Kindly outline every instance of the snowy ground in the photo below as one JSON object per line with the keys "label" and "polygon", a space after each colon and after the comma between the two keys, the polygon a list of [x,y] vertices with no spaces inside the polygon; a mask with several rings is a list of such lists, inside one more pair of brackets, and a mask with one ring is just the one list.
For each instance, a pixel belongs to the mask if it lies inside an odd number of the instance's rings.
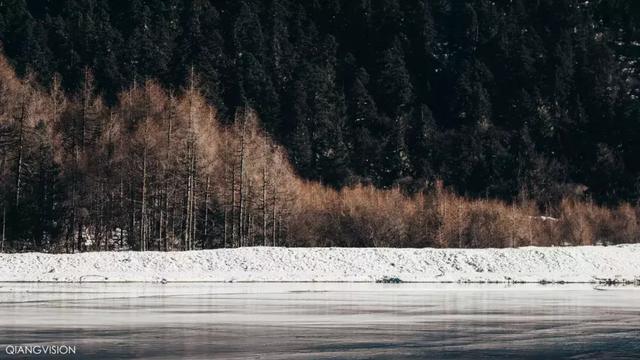
{"label": "snowy ground", "polygon": [[152,282],[166,281],[275,282],[372,282],[386,278],[397,278],[405,282],[594,282],[596,278],[603,278],[633,281],[640,278],[640,244],[602,247],[559,247],[551,248],[529,247],[514,249],[430,249],[350,248],[284,248],[260,247],[183,252],[109,252],[56,255],[37,253],[15,254],[0,254],[0,282],[34,282],[39,281],[62,282],[112,282],[129,281]]}

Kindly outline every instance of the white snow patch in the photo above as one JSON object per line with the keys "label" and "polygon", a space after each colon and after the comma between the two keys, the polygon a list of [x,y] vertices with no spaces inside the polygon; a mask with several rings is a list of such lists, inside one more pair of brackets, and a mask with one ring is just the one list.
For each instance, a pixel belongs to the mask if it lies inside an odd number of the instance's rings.
{"label": "white snow patch", "polygon": [[46,254],[40,253],[0,254],[0,282],[126,282],[131,281],[148,282],[373,282],[387,278],[399,279],[404,282],[594,282],[596,278],[632,281],[640,278],[640,243],[635,245],[563,247],[529,247],[510,249],[431,249],[359,248],[299,248],[257,247],[179,252],[99,252],[75,254]]}

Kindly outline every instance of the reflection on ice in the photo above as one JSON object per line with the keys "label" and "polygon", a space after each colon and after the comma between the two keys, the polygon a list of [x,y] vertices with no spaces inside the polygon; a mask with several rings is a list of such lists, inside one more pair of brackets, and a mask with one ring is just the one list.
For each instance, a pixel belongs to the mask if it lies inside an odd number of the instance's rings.
{"label": "reflection on ice", "polygon": [[613,288],[598,292],[588,285],[549,286],[525,285],[350,284],[344,283],[262,283],[88,284],[38,284],[0,283],[0,352],[8,344],[76,344],[80,358],[107,358],[130,357],[153,358],[245,358],[264,354],[264,358],[417,358],[430,357],[434,358],[591,357],[629,357],[640,352],[640,290],[636,288]]}

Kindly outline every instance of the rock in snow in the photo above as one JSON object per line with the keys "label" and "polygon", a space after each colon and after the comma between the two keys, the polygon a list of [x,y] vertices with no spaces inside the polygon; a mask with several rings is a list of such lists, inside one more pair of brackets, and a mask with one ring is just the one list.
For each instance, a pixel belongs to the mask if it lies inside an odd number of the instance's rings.
{"label": "rock in snow", "polygon": [[599,279],[614,279],[621,282],[640,279],[640,244],[601,247],[597,246],[565,247],[529,247],[510,249],[431,249],[359,248],[296,248],[258,247],[178,252],[100,252],[58,255],[38,253],[0,254],[0,281],[101,282],[139,281],[144,282],[194,282],[198,281],[239,282],[373,282],[392,278],[402,282],[539,282],[546,283],[595,282]]}

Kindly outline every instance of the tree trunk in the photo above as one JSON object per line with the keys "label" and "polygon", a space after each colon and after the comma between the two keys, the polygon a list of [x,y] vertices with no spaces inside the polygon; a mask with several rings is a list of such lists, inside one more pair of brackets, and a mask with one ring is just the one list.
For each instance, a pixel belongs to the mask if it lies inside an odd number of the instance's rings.
{"label": "tree trunk", "polygon": [[191,250],[193,238],[195,232],[194,227],[195,223],[194,218],[194,207],[195,196],[194,192],[195,180],[195,166],[196,164],[194,123],[193,114],[193,98],[195,90],[195,79],[194,70],[192,66],[190,75],[189,104],[188,124],[187,157],[188,164],[187,169],[187,186],[185,214],[185,225],[183,237],[185,250]]}
{"label": "tree trunk", "polygon": [[[124,183],[121,175],[120,180],[119,202],[119,211],[120,219],[118,222],[123,221],[122,216],[124,212]],[[124,248],[124,229],[121,227],[119,227],[119,243],[120,249]]]}
{"label": "tree trunk", "polygon": [[16,194],[15,203],[17,209],[20,204],[21,191],[22,187],[23,160],[24,144],[24,128],[25,106],[23,103],[21,109],[21,114],[19,118],[19,128],[18,141],[17,148],[18,152],[16,168]]}
{"label": "tree trunk", "polygon": [[209,248],[211,247],[209,243],[208,236],[208,220],[209,222],[208,215],[209,217],[208,210],[208,203],[209,199],[208,199],[210,183],[210,178],[207,174],[206,179],[204,205],[204,209],[205,213],[204,215],[203,238],[203,244],[206,244],[206,247]]}
{"label": "tree trunk", "polygon": [[274,183],[273,199],[272,218],[272,241],[274,248],[276,245],[276,235],[277,237],[276,230],[277,232],[276,225],[276,217],[277,211],[276,209],[277,201],[275,185]]}
{"label": "tree trunk", "polygon": [[238,218],[239,228],[239,240],[240,246],[243,246],[244,240],[243,226],[244,210],[244,174],[245,143],[246,109],[243,113],[241,119],[242,122],[241,127],[241,136],[240,159],[240,178],[239,187],[240,185],[239,194],[239,214]]}
{"label": "tree trunk", "polygon": [[164,190],[164,211],[166,218],[164,225],[164,234],[163,240],[164,242],[164,250],[168,252],[168,240],[169,210],[169,178],[167,170],[167,167],[169,167],[170,161],[170,155],[172,131],[172,119],[171,115],[167,117],[168,124],[167,128],[166,149],[165,148],[166,154],[165,163],[163,168]]}
{"label": "tree trunk", "polygon": [[2,222],[2,235],[0,245],[0,253],[4,252],[6,239],[6,204],[3,200]]}
{"label": "tree trunk", "polygon": [[84,225],[81,217],[79,220],[77,236],[77,247],[79,252],[82,252],[83,227]]}
{"label": "tree trunk", "polygon": [[231,217],[231,247],[236,247],[236,205],[236,176],[235,161],[232,161],[231,182]]}
{"label": "tree trunk", "polygon": [[262,234],[263,246],[267,246],[267,192],[268,172],[267,168],[268,164],[268,156],[267,147],[268,147],[266,138],[265,136],[264,153],[263,173],[262,194]]}
{"label": "tree trunk", "polygon": [[127,233],[128,234],[129,246],[135,245],[134,244],[134,235],[133,235],[135,231],[135,213],[136,213],[135,209],[134,194],[133,188],[131,183],[129,183],[129,197],[131,200],[131,204],[129,212],[130,212],[130,218],[129,229]]}
{"label": "tree trunk", "polygon": [[225,206],[223,215],[224,219],[223,218],[224,223],[223,228],[223,248],[225,248],[227,247],[228,235],[228,211],[227,206]]}
{"label": "tree trunk", "polygon": [[196,163],[195,148],[192,157],[192,162],[191,169],[192,173],[191,178],[191,197],[190,220],[190,226],[191,233],[189,237],[189,250],[194,250],[195,248],[194,241],[196,241],[197,227],[197,203],[196,184],[196,180],[195,167]]}
{"label": "tree trunk", "polygon": [[142,177],[141,196],[141,207],[140,230],[140,251],[146,251],[146,233],[145,229],[146,221],[146,193],[147,161],[147,149],[145,144],[143,151]]}
{"label": "tree trunk", "polygon": [[77,191],[76,186],[76,182],[75,178],[76,176],[74,173],[72,183],[72,205],[71,224],[71,228],[69,232],[71,236],[69,240],[72,245],[72,252],[75,253],[76,247],[76,243],[75,238],[76,234],[77,212],[76,195]]}

